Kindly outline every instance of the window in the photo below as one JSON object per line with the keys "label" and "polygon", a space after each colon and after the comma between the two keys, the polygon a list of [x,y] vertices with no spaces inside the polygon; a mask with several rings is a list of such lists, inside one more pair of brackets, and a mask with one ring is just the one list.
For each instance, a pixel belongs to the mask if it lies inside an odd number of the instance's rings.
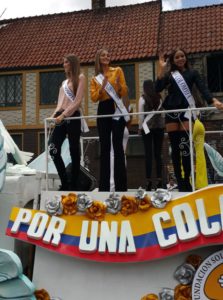
{"label": "window", "polygon": [[22,75],[20,74],[16,74],[12,75],[0,75],[0,107],[4,107],[21,106],[22,102]]}
{"label": "window", "polygon": [[126,81],[129,91],[129,99],[136,99],[136,93],[135,76],[135,65],[133,64],[129,64],[125,65],[121,65],[121,67],[124,73]]}
{"label": "window", "polygon": [[55,72],[41,72],[40,75],[40,104],[45,105],[57,104],[59,89],[60,88],[61,84],[65,78],[65,75],[63,71],[59,71]]}
{"label": "window", "polygon": [[11,136],[13,140],[20,150],[23,150],[23,134],[21,133],[10,133]]}
{"label": "window", "polygon": [[208,84],[209,88],[212,93],[214,93],[223,92],[223,55],[217,55],[213,56],[207,57],[207,66]]}

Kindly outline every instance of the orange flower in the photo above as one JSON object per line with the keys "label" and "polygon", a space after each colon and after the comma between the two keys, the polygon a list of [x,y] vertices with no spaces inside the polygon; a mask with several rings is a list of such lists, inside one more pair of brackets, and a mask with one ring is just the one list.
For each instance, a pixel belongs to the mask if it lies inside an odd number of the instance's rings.
{"label": "orange flower", "polygon": [[62,202],[61,200],[63,207],[63,213],[66,215],[72,215],[76,213],[77,211],[77,195],[73,193],[69,193],[67,196],[63,195],[62,196]]}
{"label": "orange flower", "polygon": [[35,296],[37,300],[50,300],[50,296],[46,290],[44,289],[39,289],[41,290],[36,290],[34,293]]}
{"label": "orange flower", "polygon": [[146,211],[150,208],[152,204],[151,205],[151,200],[149,196],[147,194],[143,199],[139,201],[139,209],[142,211]]}
{"label": "orange flower", "polygon": [[198,255],[189,255],[186,260],[186,263],[191,264],[195,269],[199,269],[198,268],[202,262],[202,257]]}
{"label": "orange flower", "polygon": [[140,299],[143,300],[158,300],[159,299],[157,295],[155,294],[149,294],[147,295],[146,295],[142,298]]}
{"label": "orange flower", "polygon": [[132,196],[124,196],[126,195],[122,196],[121,203],[121,214],[125,216],[130,215],[128,214],[136,213],[138,209],[138,204],[136,198]]}
{"label": "orange flower", "polygon": [[92,205],[88,208],[87,208],[86,212],[88,217],[95,220],[100,221],[102,221],[104,219],[106,211],[106,206],[103,202],[97,201],[93,201]]}
{"label": "orange flower", "polygon": [[189,285],[182,285],[180,284],[176,286],[174,290],[174,300],[192,300],[191,291],[192,293],[192,287]]}

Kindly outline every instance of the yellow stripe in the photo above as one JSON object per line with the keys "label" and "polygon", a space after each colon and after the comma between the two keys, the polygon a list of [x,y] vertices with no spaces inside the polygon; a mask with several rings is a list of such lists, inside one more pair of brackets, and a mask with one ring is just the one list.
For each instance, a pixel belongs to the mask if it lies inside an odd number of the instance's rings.
{"label": "yellow stripe", "polygon": [[[167,204],[165,208],[161,209],[151,208],[146,212],[138,212],[129,216],[125,217],[119,213],[120,214],[115,215],[107,214],[106,215],[104,220],[110,223],[112,221],[117,221],[119,224],[122,221],[129,220],[131,224],[132,231],[134,236],[145,234],[151,232],[155,230],[153,225],[152,218],[153,215],[164,211],[168,212],[171,218],[170,222],[163,224],[163,228],[167,228],[175,226],[175,222],[173,218],[172,212],[172,208],[183,203],[188,203],[193,211],[194,216],[197,221],[198,217],[195,200],[199,199],[203,199],[206,211],[207,217],[215,215],[220,214],[219,199],[220,195],[223,195],[223,185],[219,186],[210,187],[187,195],[172,201]],[[80,236],[82,224],[82,221],[87,220],[92,221],[84,215],[74,215],[72,216],[59,216],[66,220],[67,224],[65,229],[64,234],[75,236]],[[14,221],[18,213],[19,208],[13,208],[10,218],[11,221]],[[37,211],[33,210],[32,209],[32,215]]]}

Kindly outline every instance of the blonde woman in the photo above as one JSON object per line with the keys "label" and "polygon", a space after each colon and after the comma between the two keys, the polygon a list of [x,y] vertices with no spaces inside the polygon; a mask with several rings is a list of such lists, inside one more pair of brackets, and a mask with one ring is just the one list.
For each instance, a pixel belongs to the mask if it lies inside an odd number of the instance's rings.
{"label": "blonde woman", "polygon": [[[97,123],[100,145],[100,170],[99,191],[110,191],[110,162],[111,140],[112,135],[112,143],[114,151],[114,173],[115,191],[127,191],[127,180],[124,151],[122,142],[123,140],[123,135],[126,123],[124,116],[117,118],[98,118]],[[127,88],[123,70],[119,67],[110,67],[110,53],[105,49],[101,49],[96,53],[95,64],[95,75],[91,81],[91,98],[93,102],[98,103],[98,115],[106,115],[115,114],[116,108],[116,103],[112,97],[111,97],[106,89],[108,82],[112,87],[116,97],[120,98],[127,95]],[[101,75],[103,79],[100,84],[98,80],[98,75]]]}

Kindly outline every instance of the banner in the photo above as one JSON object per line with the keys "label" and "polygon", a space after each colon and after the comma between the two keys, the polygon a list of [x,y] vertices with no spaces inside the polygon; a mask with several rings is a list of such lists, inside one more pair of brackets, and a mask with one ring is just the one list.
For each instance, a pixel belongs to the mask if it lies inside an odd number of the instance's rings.
{"label": "banner", "polygon": [[150,207],[148,211],[138,211],[130,215],[125,216],[120,213],[114,215],[106,213],[104,220],[100,221],[93,220],[80,213],[73,215],[50,216],[44,211],[39,211],[13,207],[6,232],[7,235],[59,253],[85,259],[107,262],[130,262],[145,261],[159,259],[197,248],[205,246],[223,243],[223,235],[222,231],[223,217],[223,185],[218,185],[200,190],[171,201],[163,208]]}

